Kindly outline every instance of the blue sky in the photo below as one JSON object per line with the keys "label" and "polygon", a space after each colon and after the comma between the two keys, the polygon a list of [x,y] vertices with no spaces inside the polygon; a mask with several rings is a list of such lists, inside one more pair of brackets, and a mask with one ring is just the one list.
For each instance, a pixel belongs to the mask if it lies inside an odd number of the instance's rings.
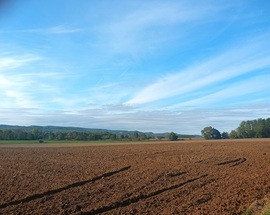
{"label": "blue sky", "polygon": [[69,0],[35,0],[13,1],[1,6],[0,13],[0,124],[25,125],[53,125],[162,132],[173,131],[178,133],[197,134],[206,126],[210,125],[221,131],[230,131],[238,126],[241,121],[245,120],[269,117],[270,109],[270,2],[266,0],[221,0],[217,1],[181,0],[136,0],[132,1],[86,0],[75,1]]}

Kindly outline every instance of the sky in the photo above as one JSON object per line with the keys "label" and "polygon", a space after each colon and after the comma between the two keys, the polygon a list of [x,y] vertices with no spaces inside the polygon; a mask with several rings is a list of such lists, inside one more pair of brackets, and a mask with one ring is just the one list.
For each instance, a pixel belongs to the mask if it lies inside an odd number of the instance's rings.
{"label": "sky", "polygon": [[44,1],[36,0],[7,0],[0,2],[0,124],[19,125],[47,125],[110,129],[115,130],[136,130],[146,132],[174,132],[184,134],[199,134],[204,127],[211,126],[222,132],[236,129],[242,121],[260,118],[269,118],[270,106],[270,1],[262,0],[142,0],[127,1],[123,0],[48,0]]}

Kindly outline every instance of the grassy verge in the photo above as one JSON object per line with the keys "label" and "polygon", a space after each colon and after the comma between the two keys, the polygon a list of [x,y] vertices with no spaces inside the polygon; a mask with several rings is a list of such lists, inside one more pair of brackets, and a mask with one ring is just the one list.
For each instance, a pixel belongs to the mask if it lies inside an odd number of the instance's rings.
{"label": "grassy verge", "polygon": [[248,207],[247,210],[242,213],[242,215],[270,215],[270,198],[268,197],[266,197],[260,200],[257,200]]}
{"label": "grassy verge", "polygon": [[0,140],[0,144],[4,144],[2,145],[7,144],[35,144],[39,142],[38,140]]}
{"label": "grassy verge", "polygon": [[270,215],[270,200],[269,200],[266,206],[262,212],[262,215]]}
{"label": "grassy verge", "polygon": [[35,144],[97,144],[120,143],[135,143],[142,142],[140,143],[147,142],[151,142],[149,141],[143,141],[127,140],[123,141],[119,140],[107,140],[91,141],[87,141],[69,140],[44,140],[42,141],[44,142],[40,143],[39,140],[0,140],[0,145],[12,145]]}

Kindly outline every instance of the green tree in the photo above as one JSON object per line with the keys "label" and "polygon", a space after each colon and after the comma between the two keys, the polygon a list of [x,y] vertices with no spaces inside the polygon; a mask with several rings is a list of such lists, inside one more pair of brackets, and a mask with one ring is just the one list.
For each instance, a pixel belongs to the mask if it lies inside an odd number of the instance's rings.
{"label": "green tree", "polygon": [[21,131],[18,133],[17,139],[20,140],[27,140],[28,139],[27,132]]}
{"label": "green tree", "polygon": [[113,140],[117,140],[117,135],[115,134],[110,134],[110,139]]}
{"label": "green tree", "polygon": [[238,134],[238,138],[269,138],[270,136],[270,118],[264,119],[260,119],[262,118],[255,120],[242,121],[239,126],[236,130],[237,134]]}
{"label": "green tree", "polygon": [[237,131],[233,130],[232,130],[229,135],[230,140],[231,139],[235,139],[239,137]]}
{"label": "green tree", "polygon": [[174,132],[170,132],[168,135],[168,139],[171,141],[174,141],[178,139],[178,137]]}
{"label": "green tree", "polygon": [[4,134],[3,132],[4,138],[6,140],[15,140],[16,139],[15,134],[12,130],[4,130]]}
{"label": "green tree", "polygon": [[265,120],[265,124],[264,131],[263,130],[264,133],[264,137],[270,137],[270,118],[268,118]]}
{"label": "green tree", "polygon": [[43,139],[43,131],[35,129],[32,129],[31,133],[34,139]]}
{"label": "green tree", "polygon": [[139,136],[139,140],[143,141],[147,139],[147,135],[143,133],[142,132]]}
{"label": "green tree", "polygon": [[65,136],[63,132],[56,132],[55,137],[56,140],[64,140],[65,138]]}
{"label": "green tree", "polygon": [[4,135],[2,130],[0,130],[0,140],[3,140],[4,139]]}
{"label": "green tree", "polygon": [[221,134],[221,138],[224,139],[228,139],[229,137],[229,136],[228,132],[222,132]]}
{"label": "green tree", "polygon": [[221,135],[219,131],[217,129],[213,128],[211,132],[212,139],[221,139]]}
{"label": "green tree", "polygon": [[132,135],[132,139],[137,140],[138,140],[139,136],[139,135],[138,131],[134,131]]}
{"label": "green tree", "polygon": [[257,119],[259,120],[254,120],[253,123],[254,123],[254,127],[255,137],[257,138],[261,138],[265,137],[264,131],[265,125],[265,120],[263,119]]}
{"label": "green tree", "polygon": [[216,129],[210,126],[206,127],[201,131],[202,136],[206,139],[208,140],[209,139],[221,139],[221,135],[219,131]]}
{"label": "green tree", "polygon": [[239,135],[239,137],[244,138],[253,138],[255,137],[254,122],[250,121],[244,121],[240,123],[240,125],[237,129],[237,131]]}
{"label": "green tree", "polygon": [[55,133],[51,132],[49,133],[48,134],[48,139],[50,140],[54,140],[55,138]]}
{"label": "green tree", "polygon": [[207,139],[212,139],[211,132],[213,128],[210,126],[206,127],[201,131],[202,137],[203,135],[204,139],[209,140]]}

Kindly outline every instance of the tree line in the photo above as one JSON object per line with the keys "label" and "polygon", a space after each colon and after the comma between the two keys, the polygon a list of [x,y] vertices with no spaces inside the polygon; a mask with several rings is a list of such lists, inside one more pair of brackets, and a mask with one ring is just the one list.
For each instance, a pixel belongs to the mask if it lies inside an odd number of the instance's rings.
{"label": "tree line", "polygon": [[0,129],[0,140],[72,140],[87,141],[110,140],[145,140],[149,138],[147,135],[141,132],[131,132],[128,134],[115,134],[108,132],[89,132],[69,131],[70,132],[58,131],[55,132],[51,131],[44,131],[36,129],[33,129],[29,131],[25,131],[18,129],[13,130],[9,129]]}
{"label": "tree line", "polygon": [[259,119],[243,121],[240,124],[237,129],[233,130],[229,133],[227,132],[223,132],[221,133],[216,129],[210,126],[204,128],[201,132],[202,136],[206,139],[225,139],[229,138],[233,139],[242,138],[270,138],[270,118],[265,119],[259,118]]}

